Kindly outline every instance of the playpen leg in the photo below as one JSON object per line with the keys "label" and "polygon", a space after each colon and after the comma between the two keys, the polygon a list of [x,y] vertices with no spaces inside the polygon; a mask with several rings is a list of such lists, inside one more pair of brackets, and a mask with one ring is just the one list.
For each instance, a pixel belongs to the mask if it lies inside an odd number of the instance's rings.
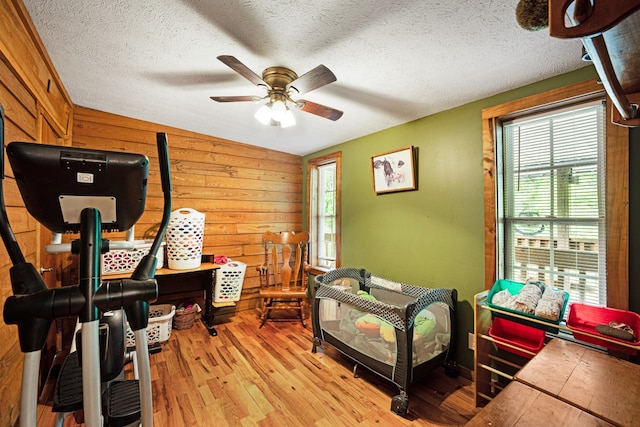
{"label": "playpen leg", "polygon": [[460,369],[458,366],[456,361],[449,361],[449,362],[445,364],[445,373],[450,377],[454,378],[458,377],[460,373]]}
{"label": "playpen leg", "polygon": [[405,391],[401,391],[399,395],[397,395],[392,398],[391,409],[392,412],[404,417],[406,415],[408,408],[408,396]]}
{"label": "playpen leg", "polygon": [[317,353],[317,347],[321,346],[322,344],[320,338],[314,337],[313,340],[312,349],[312,353]]}

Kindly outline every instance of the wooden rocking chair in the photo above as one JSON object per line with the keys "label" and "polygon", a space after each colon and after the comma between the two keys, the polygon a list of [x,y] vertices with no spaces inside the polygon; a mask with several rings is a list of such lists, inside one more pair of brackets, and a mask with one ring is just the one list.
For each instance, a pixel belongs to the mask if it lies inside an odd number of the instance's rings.
{"label": "wooden rocking chair", "polygon": [[260,274],[260,281],[261,287],[259,295],[263,299],[260,328],[267,320],[278,321],[287,321],[294,320],[290,317],[278,317],[274,318],[269,316],[270,312],[274,310],[294,310],[299,312],[299,317],[294,318],[301,321],[303,326],[306,327],[306,317],[308,274],[309,266],[307,260],[308,246],[310,237],[308,232],[283,232],[279,233],[265,232],[262,239],[265,250],[265,256],[264,263],[256,268]]}

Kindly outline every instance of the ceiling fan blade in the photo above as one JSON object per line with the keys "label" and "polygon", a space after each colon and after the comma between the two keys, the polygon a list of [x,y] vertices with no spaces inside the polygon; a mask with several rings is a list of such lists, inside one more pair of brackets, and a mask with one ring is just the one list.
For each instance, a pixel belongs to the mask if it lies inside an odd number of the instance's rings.
{"label": "ceiling fan blade", "polygon": [[270,87],[262,79],[262,78],[255,73],[240,61],[234,57],[229,55],[222,55],[217,57],[218,61],[219,60],[245,78],[254,84],[259,86]]}
{"label": "ceiling fan blade", "polygon": [[299,100],[295,102],[303,112],[304,111],[334,121],[338,120],[343,114],[343,112],[339,110],[306,100]]}
{"label": "ceiling fan blade", "polygon": [[325,65],[320,65],[304,74],[286,86],[289,89],[294,88],[299,94],[306,93],[335,81],[336,81],[336,77]]}
{"label": "ceiling fan blade", "polygon": [[262,97],[256,96],[211,96],[210,98],[215,101],[220,102],[237,102],[254,101],[258,101],[262,99]]}

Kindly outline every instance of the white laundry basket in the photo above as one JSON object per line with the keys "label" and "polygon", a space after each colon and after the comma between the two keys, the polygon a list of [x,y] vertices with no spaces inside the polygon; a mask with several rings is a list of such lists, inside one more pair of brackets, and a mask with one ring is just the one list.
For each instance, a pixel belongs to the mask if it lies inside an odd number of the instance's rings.
{"label": "white laundry basket", "polygon": [[[175,314],[176,310],[175,306],[171,304],[162,304],[158,305],[149,305],[149,314],[148,325],[146,329],[147,343],[150,344],[165,342],[169,340],[172,329],[172,320]],[[135,335],[128,322],[127,321],[126,342],[127,347],[135,347]]]}
{"label": "white laundry basket", "polygon": [[203,239],[204,235],[205,214],[189,208],[184,208],[171,212],[167,235],[167,250],[168,268],[179,270],[191,269],[199,267],[201,263]]}
{"label": "white laundry basket", "polygon": [[[134,248],[129,250],[121,249],[112,250],[102,255],[102,271],[103,275],[111,275],[134,271],[138,264],[148,253],[151,248],[153,240],[134,240]],[[164,250],[165,242],[162,242],[157,254],[157,260],[156,269],[162,269],[164,261]]]}
{"label": "white laundry basket", "polygon": [[216,283],[214,291],[214,302],[232,302],[239,301],[241,294],[246,268],[246,264],[238,261],[234,261],[230,260],[227,264],[222,264],[216,273]]}

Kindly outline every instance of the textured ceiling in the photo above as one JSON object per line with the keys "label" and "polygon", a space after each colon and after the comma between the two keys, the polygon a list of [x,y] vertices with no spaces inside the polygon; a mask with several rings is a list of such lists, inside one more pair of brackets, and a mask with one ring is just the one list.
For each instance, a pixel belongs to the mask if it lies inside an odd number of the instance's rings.
{"label": "textured ceiling", "polygon": [[[580,59],[581,41],[552,39],[546,30],[531,33],[519,27],[514,16],[517,0],[215,0],[167,0],[139,1],[89,0],[23,0],[50,56],[74,104],[250,144],[301,155],[585,66]],[[304,95],[305,99],[345,111],[343,117],[335,122],[296,110],[297,125],[289,128],[264,127],[252,117],[259,106],[251,102],[216,104],[209,96],[265,94],[215,58],[220,55],[234,55],[259,76],[266,67],[281,65],[292,69],[301,75],[322,63],[335,73],[337,81]]]}

